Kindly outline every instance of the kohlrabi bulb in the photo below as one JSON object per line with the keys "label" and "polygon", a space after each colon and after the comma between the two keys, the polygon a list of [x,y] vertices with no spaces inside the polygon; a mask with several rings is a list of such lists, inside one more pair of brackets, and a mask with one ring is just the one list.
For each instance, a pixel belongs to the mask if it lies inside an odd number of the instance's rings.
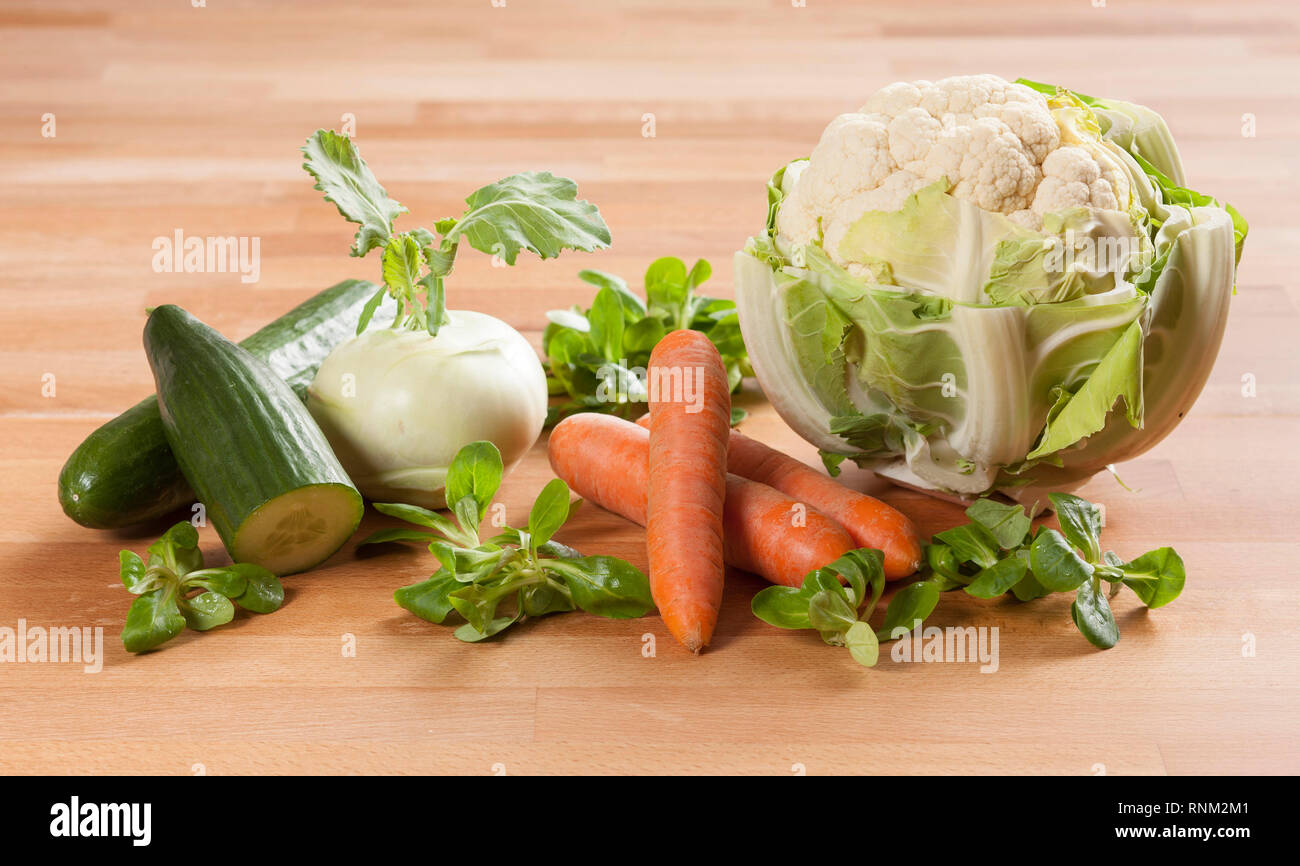
{"label": "kohlrabi bulb", "polygon": [[498,447],[508,472],[532,446],[544,426],[548,402],[545,375],[535,351],[519,333],[500,320],[476,311],[450,311],[436,338],[421,330],[374,328],[338,346],[321,365],[308,393],[308,407],[355,484],[366,497],[378,502],[401,502],[431,508],[444,507],[443,491],[447,469],[459,448],[473,441],[488,440]]}

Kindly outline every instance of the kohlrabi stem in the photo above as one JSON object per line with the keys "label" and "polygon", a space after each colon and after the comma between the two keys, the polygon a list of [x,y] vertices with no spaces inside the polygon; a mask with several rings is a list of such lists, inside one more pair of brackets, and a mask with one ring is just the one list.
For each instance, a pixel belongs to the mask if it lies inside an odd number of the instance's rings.
{"label": "kohlrabi stem", "polygon": [[440,327],[444,323],[445,299],[444,276],[431,273],[426,295],[426,324],[428,332],[431,336],[436,336]]}

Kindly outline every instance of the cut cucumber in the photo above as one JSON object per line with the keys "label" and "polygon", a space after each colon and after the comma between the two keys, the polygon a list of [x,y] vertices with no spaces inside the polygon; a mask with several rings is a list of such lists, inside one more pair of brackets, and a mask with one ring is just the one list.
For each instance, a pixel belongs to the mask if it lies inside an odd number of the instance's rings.
{"label": "cut cucumber", "polygon": [[[165,438],[156,397],[151,396],[95,430],[69,457],[59,476],[59,500],[66,515],[83,526],[100,529],[118,528],[155,520],[195,501],[193,492],[185,480]],[[263,360],[303,397],[322,360],[340,343],[354,334],[362,308],[379,287],[366,281],[348,280],[326,289],[248,337],[239,345]],[[387,305],[376,312],[372,328],[389,325],[394,311]]]}
{"label": "cut cucumber", "polygon": [[169,304],[154,310],[144,328],[145,350],[154,373],[165,436],[184,476],[193,488],[234,561],[258,564],[280,575],[305,570],[327,559],[347,541],[360,522],[364,503],[300,398],[270,367],[178,307]]}
{"label": "cut cucumber", "polygon": [[[236,562],[254,562],[277,574],[288,574],[306,570],[327,558],[352,534],[360,520],[355,491],[336,484],[324,484],[302,488],[283,494],[265,503],[249,515],[235,535],[231,555]],[[331,541],[331,533],[347,526],[341,540]]]}

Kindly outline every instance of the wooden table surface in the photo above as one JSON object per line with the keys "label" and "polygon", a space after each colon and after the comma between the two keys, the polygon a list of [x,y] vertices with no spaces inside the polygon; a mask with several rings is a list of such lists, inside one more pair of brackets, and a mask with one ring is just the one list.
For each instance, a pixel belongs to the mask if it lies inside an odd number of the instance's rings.
{"label": "wooden table surface", "polygon": [[[0,11],[0,626],[102,626],[106,656],[98,674],[74,664],[0,663],[0,771],[11,773],[453,772],[458,773],[1223,773],[1300,771],[1295,588],[1300,485],[1296,160],[1300,126],[1300,7],[1283,2],[1200,0],[854,4],[816,0],[657,0],[653,2],[243,2],[7,0]],[[470,189],[513,171],[544,168],[573,177],[613,227],[613,249],[498,270],[470,251],[450,283],[451,304],[501,316],[536,341],[547,309],[590,299],[575,271],[598,266],[634,279],[659,255],[712,259],[717,294],[731,294],[730,255],[764,219],[764,181],[775,167],[810,150],[825,123],[889,81],[984,71],[1056,82],[1157,107],[1177,135],[1192,186],[1233,201],[1252,223],[1222,354],[1198,406],[1172,438],[1118,470],[1133,492],[1099,476],[1082,492],[1107,506],[1106,543],[1126,555],[1173,544],[1188,563],[1187,589],[1173,606],[1149,614],[1126,592],[1116,607],[1124,640],[1111,652],[1094,651],[1071,626],[1067,596],[1021,605],[946,594],[932,623],[1000,627],[999,671],[981,675],[976,664],[894,664],[867,671],[811,634],[773,630],[748,614],[756,578],[732,576],[714,645],[698,659],[674,646],[657,617],[615,622],[573,613],[530,623],[495,643],[471,646],[395,607],[391,591],[432,571],[432,557],[419,549],[358,558],[350,545],[317,572],[288,579],[285,608],[133,658],[116,639],[130,600],[116,578],[118,548],[143,549],[157,530],[105,534],[75,525],[59,512],[54,484],[63,459],[88,432],[152,390],[139,339],[145,307],[175,302],[237,339],[343,277],[378,278],[378,260],[348,258],[351,232],[303,174],[297,149],[310,131],[355,117],[357,142],[383,182],[422,222],[455,212]],[[152,240],[173,233],[261,238],[260,280],[244,285],[235,274],[155,274]],[[645,565],[644,535],[625,521],[589,507],[560,538]],[[908,512],[928,534],[960,521],[960,509],[855,474],[851,479]],[[816,454],[781,423],[748,382],[746,432],[813,462]],[[550,476],[542,442],[504,486],[502,502],[521,510]],[[201,536],[210,558],[225,556],[210,527]]]}

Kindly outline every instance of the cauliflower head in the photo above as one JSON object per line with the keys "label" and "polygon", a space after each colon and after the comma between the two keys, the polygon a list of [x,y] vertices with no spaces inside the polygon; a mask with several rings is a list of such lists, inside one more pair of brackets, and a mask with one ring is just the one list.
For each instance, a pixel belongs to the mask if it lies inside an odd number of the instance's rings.
{"label": "cauliflower head", "polygon": [[828,126],[781,207],[777,224],[778,231],[795,244],[819,243],[840,266],[849,264],[838,253],[846,230],[868,211],[897,211],[908,197],[946,177],[949,194],[1032,230],[1041,229],[1046,214],[1074,208],[1127,212],[1134,196],[1126,172],[1102,142],[1100,132],[1076,106],[1068,102],[1053,103],[1041,92],[990,74],[891,84],[870,97],[860,111],[837,116]]}
{"label": "cauliflower head", "polygon": [[770,176],[766,224],[733,260],[739,325],[759,383],[785,422],[820,450],[831,472],[847,458],[894,481],[940,495],[965,499],[997,491],[1029,504],[1046,501],[1045,491],[1072,489],[1103,468],[1138,455],[1165,437],[1188,412],[1211,370],[1223,332],[1238,259],[1248,227],[1238,211],[1187,186],[1175,141],[1160,114],[1135,103],[1080,94],[1051,84],[975,75],[889,85],[828,125],[810,157],[788,163]]}

